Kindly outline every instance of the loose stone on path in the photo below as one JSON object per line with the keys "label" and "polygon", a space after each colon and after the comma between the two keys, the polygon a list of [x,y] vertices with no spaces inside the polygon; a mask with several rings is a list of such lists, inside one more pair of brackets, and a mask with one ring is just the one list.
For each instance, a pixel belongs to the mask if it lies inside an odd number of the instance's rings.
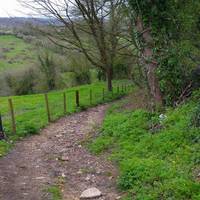
{"label": "loose stone on path", "polygon": [[80,197],[80,199],[88,199],[97,198],[102,196],[102,194],[100,190],[94,187],[95,188],[90,188],[84,191],[83,192]]}

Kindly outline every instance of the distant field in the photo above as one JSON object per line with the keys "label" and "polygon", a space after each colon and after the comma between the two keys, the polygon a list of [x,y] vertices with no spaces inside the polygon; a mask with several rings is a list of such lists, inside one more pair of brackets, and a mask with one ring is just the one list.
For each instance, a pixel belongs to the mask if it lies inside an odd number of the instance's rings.
{"label": "distant field", "polygon": [[[8,104],[8,97],[0,97],[0,112],[2,115],[4,128],[7,134],[11,140],[16,140],[25,136],[36,133],[42,128],[48,124],[45,102],[44,94],[38,94],[34,95],[16,96],[11,97],[13,102],[16,119],[17,134],[16,135],[12,133],[11,123],[11,119],[10,110]],[[117,98],[125,94],[125,89],[122,93],[122,85],[127,85],[131,83],[127,81],[114,81],[114,94],[106,91],[106,86],[104,82],[97,83],[89,85],[85,85],[77,87],[70,88],[66,90],[60,91],[50,92],[48,95],[49,99],[50,111],[52,120],[55,120],[64,115],[64,111],[63,94],[65,91],[66,97],[67,113],[71,113],[87,107],[91,106],[90,101],[90,90],[92,90],[92,105],[96,105],[103,102],[107,102]],[[80,95],[80,108],[76,109],[75,96],[75,91],[79,89]],[[6,143],[0,144],[0,156],[5,152],[7,147]],[[103,87],[105,90],[105,97],[103,100]],[[118,92],[117,86],[120,85],[120,91]],[[2,146],[5,145],[5,147]]]}
{"label": "distant field", "polygon": [[36,62],[36,52],[33,45],[29,44],[18,38],[14,36],[8,35],[2,35],[4,36],[0,36],[0,72],[7,70],[14,69],[24,68],[33,66]]}

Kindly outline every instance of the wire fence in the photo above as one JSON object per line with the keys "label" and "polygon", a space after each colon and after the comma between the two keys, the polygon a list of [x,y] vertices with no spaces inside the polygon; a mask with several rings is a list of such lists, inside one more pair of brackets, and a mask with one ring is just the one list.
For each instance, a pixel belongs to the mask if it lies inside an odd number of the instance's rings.
{"label": "wire fence", "polygon": [[83,110],[84,109],[103,103],[105,103],[117,99],[129,93],[133,89],[132,85],[123,84],[114,86],[112,92],[108,91],[103,87],[89,88],[82,88],[75,90],[70,90],[63,92],[58,92],[50,93],[35,95],[19,96],[16,98],[4,98],[0,102],[1,107],[0,110],[1,111],[0,118],[0,130],[13,139],[20,137],[24,137],[25,135],[37,133],[40,129],[44,127],[49,123],[54,121],[65,115]]}

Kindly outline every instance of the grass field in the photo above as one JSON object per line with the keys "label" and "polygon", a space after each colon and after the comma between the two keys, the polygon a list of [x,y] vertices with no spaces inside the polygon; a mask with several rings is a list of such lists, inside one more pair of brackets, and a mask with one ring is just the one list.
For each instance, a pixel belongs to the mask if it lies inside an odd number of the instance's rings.
{"label": "grass field", "polygon": [[199,115],[200,106],[199,102],[200,96],[200,90],[191,100],[175,109],[168,109],[165,114],[165,118],[160,118],[158,113],[151,113],[142,109],[133,111],[127,110],[123,112],[123,107],[129,103],[124,100],[113,105],[108,112],[102,128],[102,134],[92,142],[89,142],[89,149],[93,152],[98,154],[104,151],[112,152],[110,158],[119,165],[120,175],[118,182],[119,189],[128,195],[122,200],[156,200],[160,199],[167,200],[200,200],[199,168],[200,162],[200,130],[199,123],[193,123],[194,116],[198,116],[197,120],[200,120]]}
{"label": "grass field", "polygon": [[[48,124],[48,120],[47,115],[44,94],[35,94],[37,95],[15,96],[11,97],[13,102],[14,109],[16,121],[17,133],[15,134],[12,133],[11,119],[10,110],[8,104],[8,97],[0,97],[0,111],[2,115],[4,128],[6,133],[10,140],[14,141],[24,137],[28,135],[36,133],[42,128]],[[48,95],[51,117],[52,120],[55,120],[64,115],[64,108],[63,93],[66,92],[66,98],[67,112],[72,113],[88,107],[94,105],[99,104],[103,102],[108,102],[121,96],[126,92],[117,93],[117,85],[128,84],[128,81],[114,81],[114,95],[108,92],[105,92],[105,98],[103,101],[103,88],[107,88],[104,82],[81,86],[68,89],[63,91],[59,91],[51,92]],[[9,143],[1,142],[0,145],[0,155],[2,155],[6,152],[10,145]],[[80,94],[80,108],[76,108],[75,97],[75,90],[79,90]],[[92,90],[92,105],[90,103],[90,90]]]}
{"label": "grass field", "polygon": [[36,51],[33,45],[29,44],[25,42],[21,39],[14,37],[16,36],[6,35],[2,35],[4,36],[0,36],[0,72],[7,70],[24,68],[33,66],[36,62]]}

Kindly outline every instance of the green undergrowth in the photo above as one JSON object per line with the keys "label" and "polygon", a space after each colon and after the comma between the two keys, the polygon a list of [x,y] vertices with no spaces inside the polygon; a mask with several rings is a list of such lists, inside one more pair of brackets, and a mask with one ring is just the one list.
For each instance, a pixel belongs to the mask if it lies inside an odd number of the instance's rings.
{"label": "green undergrowth", "polygon": [[160,120],[159,113],[150,113],[144,110],[140,110],[119,112],[123,102],[115,104],[108,112],[103,125],[101,135],[97,138],[89,145],[89,149],[94,153],[98,154],[106,150],[112,153],[110,157],[119,166],[120,174],[117,182],[120,190],[124,191],[128,194],[123,200],[130,200],[134,199],[139,200],[200,200],[200,186],[199,182],[200,164],[200,128],[194,122],[194,116],[198,115],[195,119],[199,120],[199,113],[197,114],[199,107],[200,91],[186,103],[174,109],[171,108],[167,110],[164,117]]}
{"label": "green undergrowth", "polygon": [[[9,141],[0,141],[0,156],[5,154],[15,141],[25,137],[26,136],[36,134],[40,131],[41,128],[45,127],[48,123],[44,94],[37,94],[33,95],[17,96],[9,97],[12,99],[14,110],[16,122],[16,135],[12,131],[10,110],[8,104],[8,97],[4,97],[0,97],[0,112],[2,116],[4,129],[7,137]],[[48,98],[49,102],[50,112],[52,122],[56,120],[65,115],[64,110],[63,93],[67,94],[66,95],[66,100],[67,114],[69,114],[80,111],[99,104],[107,102],[112,101],[121,97],[128,93],[128,91],[122,91],[120,86],[119,93],[117,88],[119,84],[120,85],[130,84],[130,82],[125,80],[119,81],[113,81],[114,89],[113,93],[109,92],[105,90],[105,96],[103,100],[103,88],[106,88],[106,82],[101,82],[93,84],[70,88],[62,91],[56,91],[48,93]],[[79,91],[80,101],[80,106],[78,109],[76,106],[75,94],[77,90]],[[92,102],[90,102],[90,89],[92,92]],[[129,87],[130,92],[131,87]]]}
{"label": "green undergrowth", "polygon": [[62,194],[60,188],[57,186],[52,186],[48,188],[47,191],[51,196],[51,199],[54,200],[62,200]]}
{"label": "green undergrowth", "polygon": [[0,141],[0,157],[5,155],[8,150],[10,149],[11,145],[9,142],[4,141]]}

